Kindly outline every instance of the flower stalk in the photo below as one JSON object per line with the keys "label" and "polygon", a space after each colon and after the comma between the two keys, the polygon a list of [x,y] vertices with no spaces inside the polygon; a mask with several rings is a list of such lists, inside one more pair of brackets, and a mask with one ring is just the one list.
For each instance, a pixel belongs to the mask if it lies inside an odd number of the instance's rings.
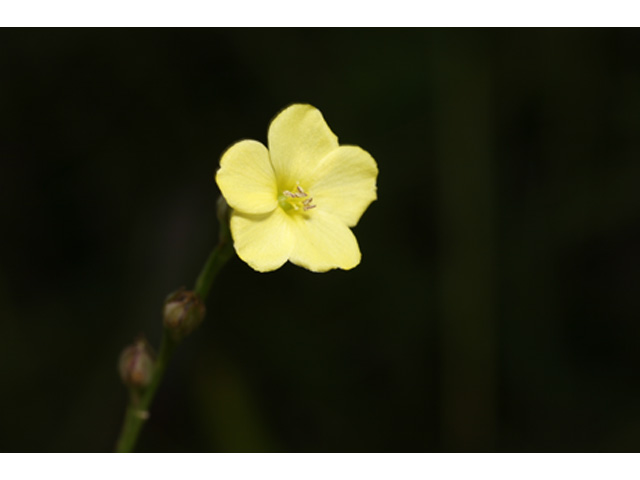
{"label": "flower stalk", "polygon": [[220,270],[233,254],[233,244],[229,227],[230,209],[225,200],[221,195],[218,200],[217,209],[217,215],[220,227],[219,242],[209,256],[196,281],[194,289],[195,293],[204,301],[207,297],[210,291],[213,281]]}
{"label": "flower stalk", "polygon": [[[150,382],[143,388],[130,388],[130,396],[121,431],[116,446],[116,452],[123,453],[133,452],[142,429],[149,416],[149,410],[169,364],[176,349],[186,335],[181,331],[177,334],[172,324],[165,321],[163,328],[160,348],[154,366]],[[203,305],[211,289],[214,280],[221,269],[233,254],[233,246],[228,225],[228,208],[221,208],[219,200],[218,211],[218,217],[220,221],[220,230],[219,241],[209,256],[196,281],[194,291],[190,292]]]}
{"label": "flower stalk", "polygon": [[145,422],[149,417],[149,408],[175,350],[177,342],[172,339],[165,328],[163,332],[160,349],[151,381],[148,387],[141,393],[135,390],[130,390],[130,400],[126,410],[125,417],[121,433],[116,446],[116,452],[123,453],[133,452],[141,430]]}

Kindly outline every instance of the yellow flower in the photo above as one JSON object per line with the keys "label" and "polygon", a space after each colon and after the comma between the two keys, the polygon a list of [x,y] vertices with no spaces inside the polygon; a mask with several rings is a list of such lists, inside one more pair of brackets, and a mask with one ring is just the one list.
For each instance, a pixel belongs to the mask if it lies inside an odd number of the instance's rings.
{"label": "yellow flower", "polygon": [[222,155],[216,181],[224,197],[232,209],[230,224],[235,249],[239,257],[257,271],[264,272],[279,269],[287,260],[312,271],[321,272],[336,268],[348,270],[359,264],[361,255],[357,241],[349,227],[355,226],[370,203],[376,199],[377,164],[371,155],[357,146],[339,146],[337,138],[329,128],[319,110],[310,105],[294,104],[284,109],[272,120],[268,133],[269,151],[262,143],[252,140],[243,140],[233,145]]}

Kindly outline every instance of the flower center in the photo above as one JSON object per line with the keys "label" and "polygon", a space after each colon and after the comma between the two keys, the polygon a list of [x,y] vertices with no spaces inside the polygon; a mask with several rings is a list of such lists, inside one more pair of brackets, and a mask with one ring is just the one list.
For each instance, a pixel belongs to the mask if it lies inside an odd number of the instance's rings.
{"label": "flower center", "polygon": [[281,207],[286,211],[300,211],[305,212],[316,207],[313,203],[313,198],[309,196],[307,193],[298,183],[293,191],[287,190],[283,190],[278,197],[278,201]]}

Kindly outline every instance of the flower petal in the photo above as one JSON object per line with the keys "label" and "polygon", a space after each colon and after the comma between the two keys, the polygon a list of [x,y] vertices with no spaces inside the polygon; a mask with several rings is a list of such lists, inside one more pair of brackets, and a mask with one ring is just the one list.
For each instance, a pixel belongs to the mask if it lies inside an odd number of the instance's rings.
{"label": "flower petal", "polygon": [[306,177],[305,173],[312,171],[329,152],[338,148],[338,139],[329,128],[319,110],[309,104],[295,104],[286,108],[273,119],[268,132],[268,142],[271,159],[279,184],[280,188],[293,188],[296,183]]}
{"label": "flower petal", "polygon": [[216,175],[216,181],[227,202],[233,209],[250,214],[259,214],[273,211],[277,205],[277,185],[274,171],[269,158],[269,153],[265,146],[259,142],[252,140],[244,140],[233,145],[225,151],[220,160],[220,168]]}
{"label": "flower petal", "polygon": [[264,272],[275,270],[280,267],[287,261],[294,246],[294,237],[289,216],[277,207],[273,212],[260,215],[248,215],[234,210],[231,215],[230,226],[235,249],[239,257],[257,271]]}
{"label": "flower petal", "polygon": [[361,255],[356,238],[351,231],[341,220],[336,217],[321,211],[314,211],[312,215],[306,217],[301,215],[293,215],[294,231],[296,238],[295,246],[290,256],[290,262],[316,272],[323,272],[335,268],[340,268],[346,270],[352,269],[360,263]]}
{"label": "flower petal", "polygon": [[369,153],[357,146],[341,146],[326,156],[313,173],[308,185],[309,193],[313,198],[318,210],[322,210],[336,216],[349,226],[355,226],[366,209],[377,198],[376,187],[376,179],[379,172],[375,161]]}

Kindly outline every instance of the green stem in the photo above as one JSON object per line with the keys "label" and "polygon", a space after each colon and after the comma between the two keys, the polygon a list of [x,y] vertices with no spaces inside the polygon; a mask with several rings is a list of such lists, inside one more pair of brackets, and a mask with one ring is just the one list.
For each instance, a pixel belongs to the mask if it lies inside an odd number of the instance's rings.
{"label": "green stem", "polygon": [[194,290],[200,297],[204,302],[210,291],[213,281],[222,267],[231,257],[233,253],[233,249],[228,226],[223,223],[221,227],[219,242],[209,256],[201,272],[196,281]]}
{"label": "green stem", "polygon": [[[170,332],[163,328],[161,344],[150,385],[141,393],[132,390],[129,404],[126,411],[121,432],[116,447],[116,451],[122,453],[134,451],[139,435],[145,422],[149,416],[149,410],[156,392],[162,380],[167,367],[179,342],[172,338]],[[220,270],[231,257],[233,253],[232,243],[230,237],[228,225],[222,222],[219,241],[209,256],[196,281],[194,290],[204,302],[209,294],[214,280]]]}

